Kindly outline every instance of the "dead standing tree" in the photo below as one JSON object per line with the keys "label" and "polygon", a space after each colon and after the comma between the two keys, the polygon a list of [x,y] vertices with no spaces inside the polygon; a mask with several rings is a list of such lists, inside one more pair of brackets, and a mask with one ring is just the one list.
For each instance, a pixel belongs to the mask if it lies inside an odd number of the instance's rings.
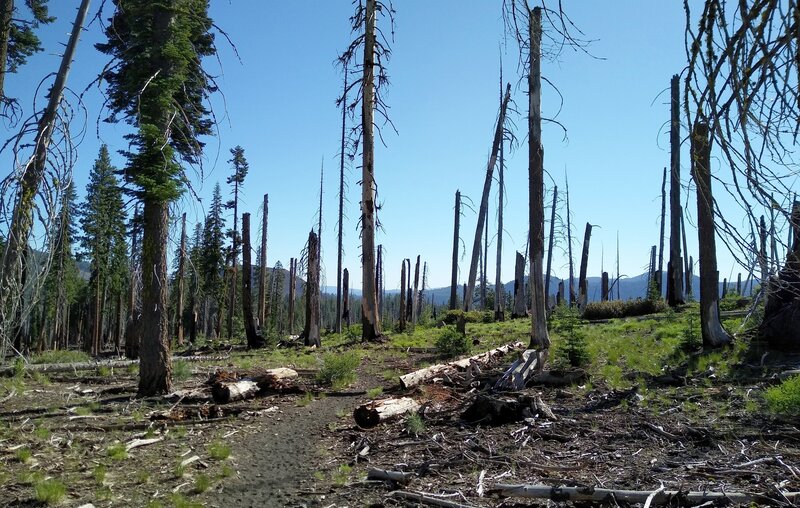
{"label": "dead standing tree", "polygon": [[592,227],[594,226],[587,222],[585,232],[583,244],[579,276],[579,285],[578,305],[581,309],[585,308],[588,301],[588,292],[587,275],[589,251]]}
{"label": "dead standing tree", "polygon": [[312,230],[309,234],[307,250],[307,261],[306,284],[305,298],[306,304],[305,321],[305,325],[303,333],[305,346],[321,347],[320,330],[321,326],[320,277],[320,265],[318,237],[316,233]]}
{"label": "dead standing tree", "polygon": [[[681,188],[680,175],[680,159],[679,76],[673,75],[671,82],[670,153],[670,227],[669,260],[667,266],[667,279],[666,298],[669,306],[674,307],[684,303],[682,270],[683,266],[681,255],[681,221],[682,211],[680,199]],[[683,255],[689,255],[685,251]]]}
{"label": "dead standing tree", "polygon": [[185,276],[186,254],[186,213],[183,212],[181,222],[181,234],[179,256],[179,263],[177,279],[178,280],[176,314],[176,341],[177,345],[182,345],[184,341],[184,311]]}
{"label": "dead standing tree", "polygon": [[461,196],[460,191],[457,190],[455,196],[455,206],[454,229],[453,244],[452,263],[451,280],[449,306],[449,310],[454,310],[458,307],[457,302],[458,276],[458,254],[460,226],[461,202]]}
{"label": "dead standing tree", "polygon": [[494,136],[491,153],[487,166],[482,196],[478,216],[472,251],[469,273],[467,281],[467,288],[463,305],[465,311],[471,310],[478,268],[479,257],[482,250],[482,243],[483,229],[485,225],[488,211],[488,203],[493,173],[503,136],[507,108],[511,97],[511,87],[509,83],[506,88],[506,92],[500,110]]}
{"label": "dead standing tree", "polygon": [[242,305],[244,325],[247,340],[248,348],[259,348],[265,346],[265,340],[259,331],[256,326],[252,303],[252,270],[251,255],[250,232],[250,214],[245,212],[242,216]]}
{"label": "dead standing tree", "polygon": [[558,188],[556,185],[553,190],[553,197],[551,213],[550,228],[548,246],[547,265],[544,282],[545,286],[544,292],[546,301],[549,297],[550,283],[552,263],[552,258],[554,243],[554,238],[556,214]]}
{"label": "dead standing tree", "polygon": [[[377,214],[377,188],[374,172],[374,136],[376,111],[391,126],[381,92],[389,82],[384,63],[390,56],[389,37],[375,25],[378,12],[388,17],[393,34],[394,10],[391,4],[377,0],[360,1],[356,3],[355,13],[350,19],[352,30],[357,35],[339,59],[345,69],[353,69],[353,74],[356,78],[345,91],[356,89],[355,100],[347,107],[353,112],[360,102],[361,108],[361,122],[351,130],[351,138],[361,141],[362,162],[361,195],[362,285],[362,339],[370,341],[380,338],[382,334],[375,283],[375,234],[378,223]],[[359,49],[363,49],[363,59],[359,65],[355,62]],[[359,146],[357,140],[353,146]]]}
{"label": "dead standing tree", "polygon": [[262,228],[260,253],[259,266],[260,264],[258,286],[259,286],[257,311],[258,313],[258,323],[262,331],[265,329],[267,320],[267,307],[266,303],[267,285],[267,249],[268,227],[268,194],[264,194],[262,217]]}
{"label": "dead standing tree", "polygon": [[[69,39],[53,84],[50,89],[47,105],[38,117],[32,156],[23,164],[21,174],[5,181],[3,192],[13,192],[6,186],[13,183],[18,185],[10,223],[8,227],[0,277],[0,363],[4,362],[9,341],[24,315],[22,311],[26,268],[29,237],[34,224],[34,211],[47,169],[49,153],[54,133],[63,128],[58,126],[60,109],[68,76],[89,6],[89,0],[82,0],[77,12]],[[47,199],[50,212],[56,213],[57,200]],[[68,168],[65,174],[59,175],[66,183],[71,180]],[[28,131],[29,125],[24,125],[18,138]],[[45,274],[49,263],[44,263]]]}

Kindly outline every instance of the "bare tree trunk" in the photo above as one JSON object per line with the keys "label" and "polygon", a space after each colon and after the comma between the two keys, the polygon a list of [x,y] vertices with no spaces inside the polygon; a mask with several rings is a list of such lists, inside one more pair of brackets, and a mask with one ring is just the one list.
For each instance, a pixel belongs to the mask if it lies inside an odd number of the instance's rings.
{"label": "bare tree trunk", "polygon": [[697,123],[693,126],[691,145],[692,159],[692,169],[697,191],[699,249],[700,247],[700,270],[701,324],[703,347],[715,348],[730,344],[731,338],[722,326],[719,317],[718,292],[718,273],[717,269],[713,195],[711,188],[711,175],[710,171],[711,153],[708,125],[704,123]]}
{"label": "bare tree trunk", "polygon": [[383,291],[383,278],[384,280],[383,272],[384,268],[383,257],[383,249],[382,245],[378,245],[376,250],[377,254],[376,271],[376,280],[375,280],[377,307],[378,317],[379,321],[382,320]]}
{"label": "bare tree trunk", "polygon": [[568,249],[569,281],[569,303],[570,307],[575,306],[577,299],[574,284],[574,269],[572,243],[570,205],[568,180],[565,172],[566,198],[567,232]]}
{"label": "bare tree trunk", "polygon": [[657,263],[656,259],[657,255],[657,248],[654,244],[651,248],[649,267],[649,273],[648,284],[646,289],[645,298],[649,299],[655,296],[655,291],[657,288],[657,284],[656,280],[657,274]]}
{"label": "bare tree trunk", "polygon": [[252,303],[252,271],[251,254],[250,231],[250,214],[245,212],[242,216],[242,236],[243,244],[242,257],[243,261],[242,272],[242,302],[243,318],[246,335],[249,348],[259,348],[265,346],[265,341],[262,334],[256,329]]}
{"label": "bare tree trunk", "polygon": [[529,11],[530,69],[528,78],[529,90],[529,114],[528,118],[529,138],[529,216],[530,238],[530,269],[529,282],[532,296],[531,313],[532,322],[530,348],[542,350],[535,370],[541,370],[550,344],[547,327],[546,312],[546,296],[543,283],[544,227],[543,178],[544,170],[543,166],[544,150],[542,146],[541,133],[541,42],[542,35],[541,20],[541,9],[537,7]]}
{"label": "bare tree trunk", "polygon": [[407,258],[405,261],[407,265],[406,270],[407,278],[406,285],[407,289],[406,294],[406,321],[410,323],[412,319],[412,315],[413,299],[412,294],[413,290],[411,280],[411,261]]}
{"label": "bare tree trunk", "polygon": [[564,292],[565,288],[564,281],[560,279],[558,286],[558,291],[556,297],[556,306],[560,306],[564,304]]}
{"label": "bare tree trunk", "polygon": [[740,271],[737,275],[737,282],[736,289],[737,295],[742,296],[742,280],[741,273]]}
{"label": "bare tree trunk", "polygon": [[453,243],[452,264],[451,281],[450,292],[449,309],[453,310],[457,308],[457,288],[458,284],[457,280],[458,270],[458,253],[460,226],[460,220],[461,198],[460,191],[457,190],[455,196],[455,206],[454,229]]}
{"label": "bare tree trunk", "polygon": [[265,330],[267,319],[267,307],[266,303],[267,283],[267,255],[268,221],[268,194],[264,194],[262,217],[262,227],[261,244],[259,264],[260,264],[259,276],[258,311],[258,321],[260,329]]}
{"label": "bare tree trunk", "polygon": [[362,340],[373,341],[382,336],[381,323],[378,315],[377,294],[374,282],[375,278],[375,242],[376,214],[375,201],[376,185],[374,175],[374,140],[373,131],[375,100],[374,78],[375,56],[375,28],[377,0],[366,0],[364,44],[362,110],[362,133],[363,137],[362,148],[362,194],[361,198],[362,230]]}
{"label": "bare tree trunk", "polygon": [[229,306],[227,316],[227,338],[229,342],[232,338],[233,324],[233,319],[236,307],[236,292],[238,265],[238,204],[239,182],[237,178],[234,183],[233,216],[234,216],[233,233],[231,251],[231,274],[229,279],[230,283],[229,298]]}
{"label": "bare tree trunk", "polygon": [[132,223],[131,259],[128,304],[128,320],[126,324],[125,353],[128,358],[133,359],[139,357],[140,323],[139,309],[137,309],[137,300],[136,295],[138,294],[136,252],[139,252],[138,247],[138,236],[140,215],[139,214],[139,207],[137,202]]}
{"label": "bare tree trunk", "polygon": [[609,301],[609,277],[608,272],[603,271],[601,279],[601,301]]}
{"label": "bare tree trunk", "polygon": [[341,137],[340,156],[339,189],[337,247],[337,285],[336,308],[336,318],[335,329],[336,333],[342,333],[342,296],[343,244],[343,230],[344,188],[345,153],[346,147],[346,124],[347,110],[348,72],[346,62],[343,69],[344,80],[343,93],[341,99],[342,118],[341,119]]}
{"label": "bare tree trunk", "polygon": [[422,277],[422,281],[421,286],[417,295],[417,306],[416,304],[417,320],[422,314],[424,302],[424,291],[427,286],[428,276],[428,271],[427,262],[424,262],[423,265]]}
{"label": "bare tree trunk", "polygon": [[[17,311],[22,305],[22,295],[24,287],[21,283],[30,232],[33,226],[33,211],[37,194],[46,170],[49,146],[55,126],[57,115],[79,38],[89,6],[89,0],[82,0],[74,21],[71,34],[63,54],[59,69],[49,93],[48,102],[37,125],[33,156],[29,161],[22,174],[10,224],[7,231],[5,249],[0,277],[0,343],[0,364],[5,360],[5,356],[9,331],[14,330]],[[13,11],[13,3],[2,13],[5,18],[9,8]],[[2,60],[0,67],[5,71],[6,61]]]}
{"label": "bare tree trunk", "polygon": [[172,391],[172,368],[169,339],[169,323],[167,313],[168,304],[167,283],[167,249],[169,234],[169,203],[152,201],[145,199],[143,215],[144,223],[142,243],[142,266],[147,268],[142,271],[142,302],[150,302],[142,307],[141,328],[142,332],[139,353],[140,362],[138,396],[146,396],[158,393],[168,393]]}
{"label": "bare tree trunk", "polygon": [[306,301],[305,324],[303,335],[306,346],[321,347],[321,312],[320,289],[320,275],[319,240],[317,235],[313,230],[309,233],[308,246],[308,256],[306,280]]}
{"label": "bare tree trunk", "polygon": [[521,253],[516,252],[515,270],[514,289],[514,306],[512,314],[512,318],[527,317],[527,306],[524,288],[525,259]]}
{"label": "bare tree trunk", "polygon": [[[504,321],[504,291],[501,273],[502,259],[503,219],[504,197],[504,155],[505,135],[500,144],[498,175],[498,218],[497,241],[496,267],[495,282],[495,303],[494,307],[495,313],[495,321]],[[500,99],[502,104],[502,70],[501,68],[500,91]]]}
{"label": "bare tree trunk", "polygon": [[347,327],[349,327],[351,322],[350,313],[350,306],[349,283],[349,272],[346,268],[343,269],[342,290],[343,303],[342,304],[342,320]]}
{"label": "bare tree trunk", "polygon": [[661,191],[662,200],[661,205],[661,217],[659,242],[658,259],[656,271],[656,288],[658,292],[658,297],[661,298],[662,294],[663,269],[664,251],[664,237],[666,214],[666,186],[667,172],[666,167],[664,167]]}
{"label": "bare tree trunk", "polygon": [[14,0],[2,0],[0,3],[0,14],[2,14],[0,29],[0,100],[6,99],[4,84],[5,78],[7,71],[7,65],[8,51],[14,7]]}
{"label": "bare tree trunk", "polygon": [[[418,305],[420,272],[420,266],[421,258],[419,254],[416,259],[415,271],[414,276],[414,282],[412,299],[411,320],[412,325],[417,325],[418,314],[417,309]],[[409,283],[410,281],[410,271],[409,273]]]}
{"label": "bare tree trunk", "polygon": [[767,289],[767,282],[769,278],[767,246],[767,232],[764,215],[760,216],[759,229],[760,246],[758,254],[761,275],[760,276],[760,281],[763,292]]}
{"label": "bare tree trunk", "polygon": [[469,311],[472,306],[472,301],[475,289],[475,281],[477,276],[479,255],[481,251],[481,240],[488,210],[488,204],[493,172],[499,150],[499,145],[502,143],[507,106],[510,99],[510,84],[507,84],[506,93],[501,106],[493,142],[491,154],[487,166],[486,175],[478,217],[471,258],[469,273],[467,281],[467,290],[464,302],[464,310]]}
{"label": "bare tree trunk", "polygon": [[579,290],[578,303],[579,307],[583,308],[587,305],[588,297],[587,272],[590,241],[592,228],[591,224],[587,222],[585,232],[582,250],[579,279]]}
{"label": "bare tree trunk", "polygon": [[556,210],[558,190],[557,186],[555,186],[553,192],[553,197],[551,214],[550,227],[548,246],[547,267],[544,280],[545,288],[544,292],[546,301],[549,297],[550,293],[550,284],[552,261],[552,257],[554,242],[554,229],[556,214]]}
{"label": "bare tree trunk", "polygon": [[[671,82],[671,119],[670,142],[671,153],[670,172],[670,257],[668,265],[666,298],[669,306],[674,307],[684,303],[682,270],[684,261],[681,254],[682,210],[680,199],[681,190],[680,173],[680,118],[679,75],[673,75]],[[683,256],[688,257],[684,241]],[[682,235],[685,239],[685,231]]]}
{"label": "bare tree trunk", "polygon": [[764,317],[759,328],[759,337],[765,339],[771,348],[787,351],[797,351],[800,347],[797,337],[800,329],[800,313],[797,295],[800,290],[800,202],[794,200],[790,224],[793,230],[793,243],[789,246],[789,250],[785,264],[776,277],[768,282],[769,286],[764,311]]}
{"label": "bare tree trunk", "polygon": [[407,278],[406,269],[406,263],[404,259],[401,264],[400,294],[399,309],[398,331],[403,332],[406,326],[406,282]]}
{"label": "bare tree trunk", "polygon": [[91,342],[90,346],[88,350],[93,357],[99,355],[100,343],[102,307],[102,283],[99,269],[96,268],[94,275],[94,301],[92,313],[93,319]]}
{"label": "bare tree trunk", "polygon": [[480,304],[481,310],[486,310],[487,300],[487,288],[488,276],[487,272],[488,264],[488,212],[487,210],[486,221],[483,228],[484,232],[484,239],[483,250],[481,256],[481,274],[480,278],[481,282],[480,291]]}
{"label": "bare tree trunk", "polygon": [[[617,230],[616,245],[616,278],[614,284],[616,285],[617,295],[616,299],[620,301],[620,282],[621,278],[620,271],[619,258],[620,260],[619,251],[619,234]],[[612,294],[613,292],[613,285],[612,287]]]}
{"label": "bare tree trunk", "polygon": [[687,296],[692,294],[693,273],[691,273],[693,264],[692,259],[688,252],[686,236],[686,231],[682,207],[679,212],[680,218],[680,229],[682,238],[684,267],[685,279],[685,287]]}
{"label": "bare tree trunk", "polygon": [[[288,319],[288,330],[290,335],[294,334],[295,311],[296,285],[297,258],[290,258],[289,285]],[[283,295],[277,295],[280,299]]]}
{"label": "bare tree trunk", "polygon": [[180,253],[178,275],[178,290],[176,316],[176,340],[178,346],[183,345],[184,341],[184,302],[185,282],[184,284],[185,272],[186,242],[186,213],[182,213],[182,222],[180,246]]}

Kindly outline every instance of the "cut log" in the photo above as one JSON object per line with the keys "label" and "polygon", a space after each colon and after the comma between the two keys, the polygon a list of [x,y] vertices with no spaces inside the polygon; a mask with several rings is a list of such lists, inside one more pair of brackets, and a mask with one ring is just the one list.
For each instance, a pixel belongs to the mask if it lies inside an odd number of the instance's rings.
{"label": "cut log", "polygon": [[528,349],[521,353],[518,358],[497,381],[494,386],[494,390],[499,391],[514,391],[523,389],[527,384],[537,373],[541,372],[547,354],[546,350],[536,350]]}
{"label": "cut log", "polygon": [[[95,361],[71,363],[45,363],[37,364],[27,363],[22,366],[25,371],[34,371],[55,373],[94,370],[100,367],[113,368],[121,368],[139,364],[139,359],[135,360],[127,360]],[[194,362],[203,361],[218,361],[230,359],[228,355],[207,356],[199,355],[186,357],[176,356],[172,356],[172,362],[181,361],[190,361]],[[16,369],[14,365],[6,367],[0,368],[0,376],[14,376]]]}
{"label": "cut log", "polygon": [[483,366],[501,358],[513,351],[521,349],[525,346],[520,342],[514,342],[497,348],[471,357],[444,364],[439,364],[431,366],[400,376],[400,383],[403,388],[407,389],[416,386],[432,379],[467,369],[473,362]]}
{"label": "cut log", "polygon": [[372,401],[356,408],[353,415],[356,422],[361,428],[369,428],[407,413],[415,411],[420,408],[420,404],[407,396],[402,398],[391,398]]}
{"label": "cut log", "polygon": [[[668,490],[655,491],[640,491],[609,489],[581,486],[582,487],[553,487],[546,485],[515,485],[499,484],[487,491],[505,496],[544,499],[562,502],[567,501],[577,502],[582,501],[606,503],[645,503],[651,497],[651,505],[664,505],[668,504],[677,499],[682,506],[685,502],[691,505],[710,502],[730,502],[734,504],[772,504],[772,500],[765,494],[732,492],[692,492]],[[780,495],[790,501],[800,498],[800,492],[780,492]]]}
{"label": "cut log", "polygon": [[416,474],[412,472],[392,471],[369,467],[367,474],[367,480],[376,480],[389,481],[401,484],[406,484]]}
{"label": "cut log", "polygon": [[497,425],[521,421],[527,418],[539,418],[553,420],[557,418],[539,396],[521,395],[516,397],[506,396],[494,396],[479,394],[472,404],[462,414],[462,419],[469,422]]}
{"label": "cut log", "polygon": [[242,380],[231,382],[221,382],[215,383],[212,387],[212,395],[214,400],[219,403],[226,403],[253,397],[259,392],[258,384],[252,380]]}
{"label": "cut log", "polygon": [[254,397],[260,393],[271,392],[285,393],[299,390],[294,381],[298,376],[298,372],[288,368],[276,368],[245,377],[240,378],[237,374],[224,371],[219,371],[213,374],[211,380],[212,387],[211,391],[214,401],[218,403],[227,403]]}

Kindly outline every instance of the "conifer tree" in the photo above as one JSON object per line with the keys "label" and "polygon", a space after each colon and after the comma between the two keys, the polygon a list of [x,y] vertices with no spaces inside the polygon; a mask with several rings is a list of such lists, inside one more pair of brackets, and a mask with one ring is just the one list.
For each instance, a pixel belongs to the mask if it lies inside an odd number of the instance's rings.
{"label": "conifer tree", "polygon": [[230,286],[229,291],[227,325],[227,337],[229,341],[232,336],[233,322],[233,318],[236,307],[238,258],[239,254],[239,245],[240,241],[238,229],[238,206],[240,189],[249,170],[249,166],[244,154],[244,149],[238,145],[230,150],[232,157],[228,162],[233,166],[233,173],[227,178],[226,183],[233,186],[232,193],[234,197],[225,204],[225,209],[233,210],[233,228],[227,232],[231,240],[230,255],[231,276],[228,278]]}
{"label": "conifer tree", "polygon": [[87,350],[95,354],[99,353],[102,322],[102,309],[108,294],[117,295],[122,291],[125,278],[127,255],[127,249],[125,241],[125,217],[124,205],[118,179],[115,175],[116,169],[112,166],[107,146],[102,144],[98,156],[90,173],[86,200],[80,207],[80,221],[83,234],[81,238],[82,255],[89,257],[91,268],[90,293],[94,303],[91,314],[93,321],[91,341],[85,344]]}
{"label": "conifer tree", "polygon": [[214,187],[211,204],[204,224],[202,246],[200,250],[199,267],[202,283],[203,292],[208,304],[213,304],[214,309],[216,309],[215,318],[206,323],[206,333],[211,334],[213,330],[219,336],[221,324],[221,316],[224,293],[224,284],[223,275],[224,269],[223,238],[224,220],[222,215],[223,211],[223,206],[220,187],[218,183]]}
{"label": "conifer tree", "polygon": [[25,0],[29,19],[24,19],[21,15],[13,0],[0,0],[0,58],[0,101],[7,103],[10,99],[6,97],[4,87],[6,74],[17,72],[18,68],[26,63],[29,57],[42,50],[41,41],[34,31],[42,24],[49,24],[56,19],[48,14],[48,0]]}
{"label": "conifer tree", "polygon": [[143,396],[172,390],[169,345],[169,322],[167,312],[167,256],[169,207],[182,193],[184,181],[181,163],[198,164],[204,146],[199,137],[212,134],[212,122],[204,101],[214,88],[202,67],[202,57],[215,54],[212,22],[208,15],[209,0],[165,0],[154,2],[135,0],[113,0],[116,10],[106,29],[107,43],[98,44],[97,49],[115,59],[103,76],[108,85],[109,121],[124,120],[136,130],[129,137],[132,149],[128,156],[126,179],[135,189],[135,195],[143,204],[142,266],[147,267],[142,274],[142,336],[138,393]]}

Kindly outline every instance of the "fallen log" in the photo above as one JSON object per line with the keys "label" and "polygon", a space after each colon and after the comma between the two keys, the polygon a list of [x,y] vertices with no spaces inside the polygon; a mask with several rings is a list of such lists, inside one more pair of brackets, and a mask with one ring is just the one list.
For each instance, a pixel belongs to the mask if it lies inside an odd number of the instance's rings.
{"label": "fallen log", "polygon": [[367,474],[367,480],[373,480],[390,481],[395,483],[404,484],[408,483],[415,474],[416,473],[399,471],[392,471],[369,467]]}
{"label": "fallen log", "polygon": [[493,389],[497,391],[514,391],[524,389],[533,376],[542,371],[548,350],[533,350],[529,349],[522,352],[517,360],[512,364],[495,384]]}
{"label": "fallen log", "polygon": [[[122,368],[139,364],[139,359],[134,360],[117,360],[95,361],[72,363],[25,363],[21,366],[23,371],[49,372],[53,373],[95,370],[100,367],[113,368]],[[173,356],[171,361],[187,361],[191,362],[210,361],[220,361],[229,359],[229,355],[205,356],[200,355],[198,356]],[[0,376],[12,376],[18,371],[15,365],[0,368]]]}
{"label": "fallen log", "polygon": [[464,371],[473,363],[484,366],[498,359],[503,357],[513,351],[525,347],[521,342],[514,342],[483,353],[448,363],[433,365],[404,375],[399,378],[401,386],[405,389],[411,388],[437,377],[448,376],[460,371]]}
{"label": "fallen log", "polygon": [[555,370],[543,371],[533,375],[527,382],[527,386],[537,386],[560,387],[569,386],[586,381],[588,378],[588,373],[584,370],[578,368],[573,370]]}
{"label": "fallen log", "polygon": [[359,426],[363,428],[367,428],[375,426],[381,423],[407,413],[415,411],[420,408],[420,404],[407,396],[402,398],[390,398],[373,401],[363,404],[355,409],[353,415],[354,419]]}
{"label": "fallen log", "polygon": [[294,391],[298,389],[294,380],[298,377],[298,373],[292,369],[286,368],[278,368],[268,370],[243,378],[239,379],[238,374],[227,371],[216,371],[211,378],[212,387],[211,391],[214,401],[218,403],[227,403],[254,397],[260,393],[271,392],[285,393],[289,391]]}
{"label": "fallen log", "polygon": [[125,451],[128,452],[135,448],[152,444],[163,441],[165,437],[161,437],[144,439],[135,439],[125,445]]}
{"label": "fallen log", "polygon": [[[726,501],[736,504],[772,504],[773,500],[765,494],[732,492],[701,492],[665,490],[647,491],[639,491],[615,489],[595,488],[590,486],[570,487],[553,487],[546,485],[519,485],[499,484],[491,488],[488,492],[510,497],[517,497],[543,499],[548,499],[558,502],[570,501],[575,502],[585,501],[592,502],[607,502],[644,503],[650,501],[651,505],[666,505],[676,500],[693,505],[701,503],[720,501]],[[790,501],[800,499],[800,492],[780,492],[781,496]]]}
{"label": "fallen log", "polygon": [[419,504],[423,504],[448,508],[473,508],[473,505],[469,505],[459,502],[446,499],[438,498],[428,495],[414,492],[404,491],[395,491],[388,495],[390,497],[399,498],[413,501]]}

